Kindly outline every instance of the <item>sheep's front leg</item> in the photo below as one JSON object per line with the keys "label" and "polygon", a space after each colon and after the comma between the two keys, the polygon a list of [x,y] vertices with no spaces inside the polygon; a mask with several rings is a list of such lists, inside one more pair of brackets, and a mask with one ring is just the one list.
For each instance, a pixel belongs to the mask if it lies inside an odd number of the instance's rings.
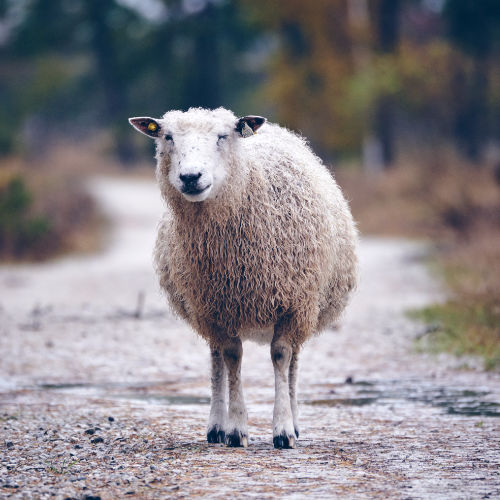
{"label": "sheep's front leg", "polygon": [[291,404],[290,392],[289,375],[290,366],[292,358],[292,348],[291,344],[283,333],[283,324],[276,326],[274,337],[271,346],[271,354],[275,376],[275,400],[273,416],[273,442],[275,448],[295,448],[296,440]]}
{"label": "sheep's front leg", "polygon": [[225,440],[227,445],[235,447],[241,446],[248,447],[247,412],[243,395],[241,379],[242,344],[240,338],[232,338],[223,346],[223,355],[228,374],[229,388],[229,401],[228,422],[226,428],[226,435]]}
{"label": "sheep's front leg", "polygon": [[298,439],[299,435],[298,414],[297,391],[298,367],[298,350],[294,350],[291,359],[289,369],[289,392],[291,407],[293,421],[295,434]]}
{"label": "sheep's front leg", "polygon": [[211,347],[211,386],[212,392],[210,413],[207,432],[207,439],[209,443],[225,443],[225,432],[227,420],[226,393],[226,370],[221,350],[215,347]]}

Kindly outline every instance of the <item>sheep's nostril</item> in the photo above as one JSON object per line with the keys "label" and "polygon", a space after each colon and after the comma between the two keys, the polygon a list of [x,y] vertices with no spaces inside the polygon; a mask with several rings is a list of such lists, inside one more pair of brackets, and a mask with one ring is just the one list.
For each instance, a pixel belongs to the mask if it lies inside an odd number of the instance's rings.
{"label": "sheep's nostril", "polygon": [[195,185],[202,174],[200,173],[196,173],[198,174],[182,174],[179,176],[181,181],[186,185]]}

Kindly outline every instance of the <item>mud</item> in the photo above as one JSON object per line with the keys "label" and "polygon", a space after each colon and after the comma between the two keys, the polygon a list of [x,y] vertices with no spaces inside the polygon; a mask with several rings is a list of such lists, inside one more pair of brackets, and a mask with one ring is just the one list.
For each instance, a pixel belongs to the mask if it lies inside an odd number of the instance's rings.
{"label": "mud", "polygon": [[204,442],[209,406],[209,371],[208,348],[194,333],[168,313],[153,276],[151,258],[155,229],[162,207],[153,182],[99,178],[90,186],[111,218],[113,228],[105,252],[98,255],[71,257],[45,264],[0,267],[0,498],[139,498],[202,497],[303,498],[499,498],[500,375],[481,371],[479,360],[418,354],[413,340],[425,334],[425,327],[408,319],[404,311],[442,298],[442,291],[425,266],[426,246],[402,240],[362,239],[360,251],[362,271],[360,287],[341,325],[308,342],[302,354],[300,371],[301,433],[296,450],[273,450],[271,425],[274,382],[268,347],[244,344],[243,380],[249,415],[249,449],[232,449]]}

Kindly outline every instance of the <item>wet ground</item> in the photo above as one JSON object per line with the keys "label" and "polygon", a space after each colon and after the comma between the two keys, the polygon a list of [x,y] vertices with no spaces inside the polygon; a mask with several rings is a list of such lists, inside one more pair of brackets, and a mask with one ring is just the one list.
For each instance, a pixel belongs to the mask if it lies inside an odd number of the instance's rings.
{"label": "wet ground", "polygon": [[145,181],[99,180],[91,185],[113,222],[106,251],[98,255],[68,258],[46,264],[0,267],[0,498],[159,498],[205,496],[209,497],[302,498],[500,498],[500,375],[480,371],[477,360],[458,360],[442,355],[438,357],[415,353],[414,339],[425,334],[425,327],[407,319],[404,311],[437,300],[442,294],[424,266],[425,246],[401,240],[364,239],[361,244],[361,285],[340,326],[308,342],[302,354],[300,374],[301,436],[296,450],[273,450],[271,425],[274,382],[268,347],[244,344],[243,379],[249,414],[249,449],[231,449],[205,443],[205,428],[209,407],[209,367],[207,347],[185,325],[168,314],[152,273],[151,252],[156,224],[162,209],[154,184]]}

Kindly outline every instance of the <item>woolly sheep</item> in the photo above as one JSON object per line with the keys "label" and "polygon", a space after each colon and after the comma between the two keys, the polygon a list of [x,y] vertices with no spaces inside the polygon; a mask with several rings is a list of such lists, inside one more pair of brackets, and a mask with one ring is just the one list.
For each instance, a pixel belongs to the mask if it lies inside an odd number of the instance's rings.
{"label": "woolly sheep", "polygon": [[[209,443],[225,442],[229,446],[248,446],[247,416],[241,382],[242,341],[248,339],[270,344],[275,377],[275,399],[273,419],[273,440],[275,448],[294,448],[299,434],[296,390],[298,354],[303,342],[339,317],[356,282],[356,229],[346,201],[335,181],[304,139],[288,130],[257,116],[238,118],[230,111],[220,108],[214,110],[191,108],[187,112],[169,111],[160,119],[145,117],[130,118],[130,123],[138,130],[156,140],[157,177],[162,195],[169,209],[160,223],[155,252],[155,262],[160,283],[174,311],[188,322],[210,345],[212,374],[211,383],[212,395],[207,437]],[[229,386],[229,405],[226,407],[226,380]]]}

